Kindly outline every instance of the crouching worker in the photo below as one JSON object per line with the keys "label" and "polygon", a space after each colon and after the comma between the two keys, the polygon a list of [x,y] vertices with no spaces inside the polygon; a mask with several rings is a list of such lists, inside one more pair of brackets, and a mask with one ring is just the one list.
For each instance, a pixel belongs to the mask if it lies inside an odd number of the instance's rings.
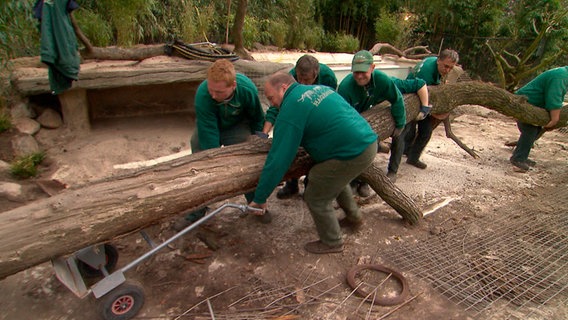
{"label": "crouching worker", "polygon": [[[256,86],[249,78],[242,74],[236,73],[234,66],[229,60],[221,59],[216,61],[207,69],[207,77],[199,86],[195,95],[196,129],[191,138],[192,153],[196,153],[201,151],[245,142],[253,134],[257,131],[261,131],[264,123],[265,114],[261,105]],[[196,211],[188,213],[174,224],[174,229],[180,231],[201,218],[205,215],[207,208],[205,207]],[[262,223],[270,223],[270,214],[258,218]],[[252,201],[253,192],[244,195],[248,202]]]}
{"label": "crouching worker", "polygon": [[365,119],[338,94],[331,89],[321,85],[302,85],[297,83],[291,75],[283,73],[277,73],[269,77],[265,85],[265,94],[271,105],[280,108],[274,128],[272,145],[263,168],[251,207],[267,209],[266,200],[280,182],[295,158],[299,147],[303,147],[315,163],[308,173],[309,182],[304,193],[304,197],[314,221],[320,240],[307,243],[304,248],[309,252],[321,254],[339,252],[343,251],[343,237],[332,204],[334,198],[346,214],[346,222],[355,225],[360,225],[362,221],[361,213],[354,199],[349,183],[363,172],[374,160],[377,150],[377,136]]}

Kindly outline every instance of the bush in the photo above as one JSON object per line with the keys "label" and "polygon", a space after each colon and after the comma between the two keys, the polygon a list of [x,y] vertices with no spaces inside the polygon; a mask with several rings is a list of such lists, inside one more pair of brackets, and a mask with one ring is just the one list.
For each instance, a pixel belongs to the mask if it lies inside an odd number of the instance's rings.
{"label": "bush", "polygon": [[388,43],[397,48],[402,49],[408,47],[412,42],[410,38],[413,20],[411,15],[407,13],[397,13],[399,12],[390,13],[382,10],[375,22],[375,37],[378,42],[383,42]]}
{"label": "bush", "polygon": [[32,15],[32,8],[35,1],[31,0],[22,0],[20,1],[2,1],[2,5],[0,5],[0,68],[4,68],[7,64],[8,60],[17,57],[39,55],[39,38],[40,36],[38,20],[34,19]]}
{"label": "bush", "polygon": [[[281,20],[266,20],[267,24],[265,33],[266,33],[268,40],[267,42],[262,41],[263,44],[272,44],[280,48],[285,47],[287,34],[287,26],[285,22]],[[264,33],[262,34],[261,40],[265,38]]]}
{"label": "bush", "polygon": [[111,24],[98,14],[90,10],[78,9],[74,15],[81,30],[89,40],[93,46],[104,47],[112,45],[114,38]]}
{"label": "bush", "polygon": [[4,111],[0,111],[0,133],[6,131],[12,127],[12,123],[11,123],[9,115],[5,112]]}
{"label": "bush", "polygon": [[38,172],[37,169],[38,165],[44,160],[45,156],[45,152],[34,153],[26,156],[19,157],[11,164],[10,169],[11,174],[19,178],[23,179],[36,176]]}
{"label": "bush", "polygon": [[246,15],[245,17],[242,34],[243,36],[243,43],[244,47],[248,49],[252,49],[254,43],[259,41],[260,37],[260,31],[259,29],[260,23],[253,17]]}
{"label": "bush", "polygon": [[379,16],[375,21],[375,36],[378,42],[382,42],[389,43],[396,47],[399,45],[399,41],[401,37],[402,31],[402,27],[399,22],[396,14],[390,14],[384,11],[382,11]]}
{"label": "bush", "polygon": [[304,41],[306,49],[313,49],[317,51],[321,50],[323,44],[323,40],[325,36],[325,32],[322,26],[316,26],[315,27],[311,27],[306,30],[304,34]]}
{"label": "bush", "polygon": [[348,34],[339,34],[335,36],[337,38],[336,42],[337,46],[337,48],[335,52],[338,52],[353,53],[359,50],[360,42],[359,44],[359,39],[358,39],[352,35]]}

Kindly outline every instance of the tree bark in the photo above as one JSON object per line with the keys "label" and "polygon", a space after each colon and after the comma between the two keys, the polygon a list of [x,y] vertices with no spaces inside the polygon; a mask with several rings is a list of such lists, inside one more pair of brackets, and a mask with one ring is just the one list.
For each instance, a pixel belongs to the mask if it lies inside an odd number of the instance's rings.
{"label": "tree bark", "polygon": [[237,55],[243,59],[248,60],[255,60],[248,52],[244,46],[243,30],[246,13],[247,10],[248,0],[239,0],[238,2],[237,11],[235,17],[235,21],[233,27],[233,34],[235,47],[234,51]]}
{"label": "tree bark", "polygon": [[[252,136],[250,142],[201,152],[146,168],[127,171],[99,181],[80,186],[74,186],[58,194],[0,214],[0,275],[0,279],[46,261],[53,257],[65,255],[93,244],[99,243],[137,230],[168,217],[253,190],[257,183],[271,142]],[[521,98],[491,85],[479,82],[465,82],[429,88],[434,113],[445,113],[460,105],[469,104],[481,105],[532,124],[542,125],[548,122],[548,113],[527,103]],[[362,175],[377,193],[411,224],[420,220],[421,213],[412,200],[405,195],[384,176],[383,169],[373,165]],[[388,106],[378,105],[363,114],[382,140],[388,138],[394,130],[394,123]],[[285,178],[296,177],[306,174],[311,166],[311,158],[301,149]],[[417,95],[404,95],[408,119],[415,119],[420,104]],[[563,108],[558,126],[565,126],[568,119],[568,110]]]}

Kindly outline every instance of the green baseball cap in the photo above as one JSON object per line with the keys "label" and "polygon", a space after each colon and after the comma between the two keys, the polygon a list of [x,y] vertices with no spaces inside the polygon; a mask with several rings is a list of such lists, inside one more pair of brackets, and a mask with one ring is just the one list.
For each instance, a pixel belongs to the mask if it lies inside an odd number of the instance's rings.
{"label": "green baseball cap", "polygon": [[369,51],[365,50],[361,50],[354,55],[352,62],[352,66],[351,71],[354,72],[366,72],[370,69],[369,68],[374,61],[373,56]]}

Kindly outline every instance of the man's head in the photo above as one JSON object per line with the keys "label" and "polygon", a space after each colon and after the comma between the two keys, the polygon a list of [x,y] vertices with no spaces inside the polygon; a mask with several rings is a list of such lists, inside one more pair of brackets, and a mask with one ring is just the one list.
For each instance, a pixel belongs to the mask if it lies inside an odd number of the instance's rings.
{"label": "man's head", "polygon": [[302,84],[307,85],[311,85],[315,83],[320,71],[319,61],[314,57],[310,55],[304,55],[297,60],[295,68],[297,81]]}
{"label": "man's head", "polygon": [[356,81],[358,85],[363,86],[367,85],[371,79],[371,75],[375,67],[374,63],[373,56],[368,50],[363,50],[356,53],[353,58],[352,63],[351,72],[352,70],[354,80]]}
{"label": "man's head", "polygon": [[269,77],[265,83],[265,95],[272,106],[280,107],[283,99],[284,94],[290,85],[296,81],[290,73],[278,72]]}
{"label": "man's head", "polygon": [[440,75],[445,76],[452,70],[454,66],[458,63],[459,57],[458,53],[456,51],[449,49],[444,49],[440,54],[437,60],[437,65],[438,71]]}
{"label": "man's head", "polygon": [[215,61],[208,69],[207,74],[207,85],[209,93],[215,101],[222,102],[230,99],[233,95],[234,91],[236,88],[236,72],[232,63],[228,60],[224,59],[220,59]]}

